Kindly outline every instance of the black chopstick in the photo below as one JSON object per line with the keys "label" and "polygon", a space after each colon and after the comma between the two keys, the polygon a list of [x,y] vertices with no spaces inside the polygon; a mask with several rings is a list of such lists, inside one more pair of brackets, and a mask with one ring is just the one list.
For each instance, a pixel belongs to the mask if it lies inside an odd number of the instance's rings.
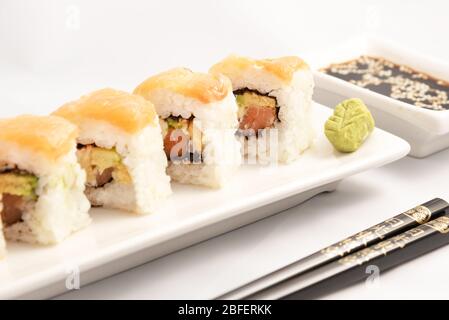
{"label": "black chopstick", "polygon": [[267,289],[294,277],[295,278],[301,275],[312,271],[322,266],[328,265],[342,258],[367,247],[370,246],[414,228],[443,215],[449,210],[449,204],[440,198],[436,198],[421,205],[388,219],[383,222],[336,243],[313,254],[239,288],[217,298],[221,300],[234,300],[252,297],[261,291],[265,292]]}
{"label": "black chopstick", "polygon": [[375,266],[379,272],[385,271],[443,246],[449,243],[449,216],[442,216],[424,224],[359,251],[307,273],[281,282],[247,297],[247,299],[312,299],[345,287],[351,284],[367,278],[372,275],[367,270],[367,266]]}

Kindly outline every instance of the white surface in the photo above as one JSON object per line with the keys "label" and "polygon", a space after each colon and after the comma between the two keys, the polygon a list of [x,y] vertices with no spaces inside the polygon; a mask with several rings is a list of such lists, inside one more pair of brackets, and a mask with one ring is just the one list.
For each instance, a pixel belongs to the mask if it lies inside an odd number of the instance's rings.
{"label": "white surface", "polygon": [[[411,207],[415,204],[424,202],[438,195],[448,199],[447,182],[449,175],[449,166],[441,166],[449,161],[449,149],[426,159],[426,170],[423,170],[423,160],[407,158],[386,166],[344,180],[334,193],[320,195],[293,209],[174,254],[92,285],[59,297],[63,299],[165,299],[210,298],[225,289],[234,287],[287,264]],[[445,247],[380,275],[379,288],[361,283],[326,297],[334,299],[381,299],[398,298],[427,299],[448,298],[446,273],[449,265],[449,247]]]}
{"label": "white surface", "polygon": [[[240,168],[225,188],[213,190],[188,186],[174,185],[173,194],[155,214],[144,216],[133,216],[126,213],[103,209],[93,209],[91,214],[93,221],[91,226],[75,234],[58,246],[38,247],[15,243],[7,246],[8,251],[7,258],[0,263],[0,298],[13,298],[27,296],[31,293],[33,297],[46,297],[65,291],[68,267],[78,268],[83,275],[89,272],[89,278],[82,279],[82,284],[105,278],[104,269],[113,268],[115,264],[123,264],[114,272],[119,272],[173,251],[267,216],[263,211],[249,219],[245,217],[248,212],[278,201],[284,202],[289,197],[300,195],[318,187],[325,186],[357,173],[392,162],[405,156],[409,151],[409,146],[404,140],[376,128],[369,138],[356,153],[348,154],[341,154],[334,151],[321,129],[323,124],[332,112],[329,108],[314,103],[313,108],[313,126],[317,132],[315,143],[299,160],[289,165],[264,167],[252,165]],[[171,241],[177,243],[169,249],[163,248],[166,243]],[[53,283],[60,284],[58,288],[46,289]],[[185,234],[192,240],[186,243]],[[132,258],[131,255],[138,255],[139,259]],[[275,210],[270,213],[278,212],[284,208]],[[301,200],[306,200],[316,192]],[[201,234],[208,231],[207,237]]]}
{"label": "white surface", "polygon": [[[342,100],[353,97],[360,97],[371,110],[376,121],[376,126],[393,133],[408,141],[411,146],[410,155],[417,157],[424,157],[449,147],[449,110],[437,111],[417,107],[377,93],[319,71],[315,71],[314,76],[316,84],[315,98],[320,102],[329,106],[338,104]],[[383,57],[397,64],[405,65],[435,77],[449,82],[449,63],[429,56],[418,54],[412,50],[400,46],[390,41],[375,37],[363,36],[349,40],[333,50],[327,50],[322,53],[323,57],[317,58],[312,62],[313,69],[317,70],[327,67],[332,63],[341,63],[356,59],[362,55],[378,57]]]}
{"label": "white surface", "polygon": [[[0,110],[3,115],[24,112],[46,113],[66,101],[93,89],[109,86],[130,90],[149,74],[177,65],[184,65],[203,70],[230,52],[262,57],[295,54],[311,59],[315,53],[325,50],[365,31],[388,37],[402,45],[445,60],[449,61],[449,44],[445,41],[449,24],[447,17],[449,2],[439,0],[360,0],[275,1],[270,0],[186,1],[150,1],[2,0],[0,4]],[[207,298],[229,287],[233,287],[290,262],[411,206],[437,196],[449,198],[447,183],[449,179],[449,150],[422,160],[407,158],[391,165],[362,174],[344,181],[335,193],[322,195],[284,213],[161,259],[66,295],[61,298]],[[335,294],[331,298],[448,298],[446,271],[449,261],[449,248],[442,249],[381,276],[381,291],[366,288],[363,284]]]}

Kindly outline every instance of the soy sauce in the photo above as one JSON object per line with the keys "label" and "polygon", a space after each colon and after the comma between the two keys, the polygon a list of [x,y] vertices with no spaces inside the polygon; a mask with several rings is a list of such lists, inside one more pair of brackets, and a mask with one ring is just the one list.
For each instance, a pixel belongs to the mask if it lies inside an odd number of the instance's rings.
{"label": "soy sauce", "polygon": [[449,110],[449,82],[434,78],[426,74],[403,65],[399,65],[382,58],[366,56],[362,56],[356,59],[339,64],[334,64],[320,71],[330,75],[375,92],[412,105],[419,107],[437,111]]}

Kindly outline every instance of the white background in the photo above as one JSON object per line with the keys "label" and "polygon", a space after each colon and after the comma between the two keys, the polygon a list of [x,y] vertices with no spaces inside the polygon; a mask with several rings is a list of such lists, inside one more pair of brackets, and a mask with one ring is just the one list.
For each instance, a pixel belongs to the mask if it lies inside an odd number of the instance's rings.
{"label": "white background", "polygon": [[[212,64],[230,53],[236,53],[257,57],[272,57],[284,55],[298,55],[310,61],[323,50],[330,50],[349,38],[364,32],[376,33],[410,48],[448,61],[449,3],[443,0],[309,1],[228,0],[152,1],[0,0],[0,117],[22,113],[48,113],[63,103],[90,91],[108,86],[130,91],[147,76],[174,66],[185,66],[203,72]],[[278,215],[65,295],[61,298],[208,298],[281,266],[395,214],[436,196],[449,198],[448,186],[449,174],[449,150],[423,160],[407,158],[393,164],[345,180],[336,192],[319,196],[300,206]],[[382,275],[377,286],[360,284],[334,294],[329,298],[449,298],[446,275],[449,264],[449,248],[445,248]]]}

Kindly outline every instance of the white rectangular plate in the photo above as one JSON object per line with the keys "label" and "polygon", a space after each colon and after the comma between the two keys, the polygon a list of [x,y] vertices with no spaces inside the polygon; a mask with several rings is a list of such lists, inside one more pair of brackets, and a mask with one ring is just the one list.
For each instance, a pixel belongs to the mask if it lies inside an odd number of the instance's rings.
{"label": "white rectangular plate", "polygon": [[42,247],[13,243],[8,244],[9,253],[6,259],[0,262],[0,298],[47,298],[66,291],[66,284],[72,284],[73,276],[81,271],[81,284],[90,283],[206,239],[255,221],[293,206],[321,192],[333,190],[341,179],[365,170],[392,162],[406,155],[409,151],[409,145],[403,140],[379,129],[375,129],[371,136],[359,150],[352,154],[338,154],[326,139],[323,133],[323,125],[332,110],[319,104],[313,104],[314,120],[317,136],[313,147],[304,154],[302,158],[293,164],[269,167],[247,166],[240,169],[228,186],[221,190],[210,190],[189,186],[174,185],[174,193],[159,213],[148,216],[136,216],[118,211],[103,209],[92,209],[93,225],[74,235],[58,246]]}
{"label": "white rectangular plate", "polygon": [[[424,157],[443,149],[449,147],[449,110],[441,111],[430,110],[399,101],[326,74],[317,70],[314,75],[316,84],[314,99],[319,102],[328,105],[334,105],[347,98],[358,97],[365,101],[372,112],[378,126],[408,141],[411,146],[411,155],[417,157]],[[425,56],[386,40],[366,36],[352,39],[336,48],[332,48],[316,56],[312,64],[313,68],[318,70],[335,63],[340,63],[352,60],[364,55],[382,57],[395,63],[407,66],[435,77],[449,82],[449,64],[434,58]]]}

